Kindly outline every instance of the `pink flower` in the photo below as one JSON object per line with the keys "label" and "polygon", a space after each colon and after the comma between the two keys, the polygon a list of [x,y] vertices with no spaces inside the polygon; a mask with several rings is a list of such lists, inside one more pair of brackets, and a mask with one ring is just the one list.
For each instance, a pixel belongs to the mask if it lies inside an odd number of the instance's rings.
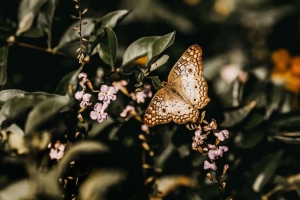
{"label": "pink flower", "polygon": [[80,91],[77,91],[75,95],[75,98],[80,101],[81,100],[84,93],[84,90]]}
{"label": "pink flower", "polygon": [[48,148],[51,148],[50,150],[50,151],[49,155],[52,160],[55,159],[59,160],[63,157],[65,148],[65,144],[61,144],[60,142],[57,142],[54,144],[54,148],[52,148],[51,149],[52,144],[50,143],[49,142]]}
{"label": "pink flower", "polygon": [[140,91],[142,92],[131,93],[132,99],[137,101],[137,103],[144,103],[145,102],[145,98],[147,97],[145,93],[143,92],[145,91]]}
{"label": "pink flower", "polygon": [[214,132],[214,135],[221,141],[223,141],[229,137],[229,131],[227,130],[223,130],[219,132]]}
{"label": "pink flower", "polygon": [[228,151],[228,147],[224,146],[219,146],[219,148],[215,149],[213,149],[209,150],[208,155],[208,157],[212,160],[214,160],[218,157],[222,157],[224,152]]}
{"label": "pink flower", "polygon": [[87,106],[93,105],[92,104],[92,102],[90,102],[90,99],[92,95],[87,93],[82,96],[82,101],[80,103],[80,107],[83,108]]}
{"label": "pink flower", "polygon": [[117,91],[124,89],[124,85],[125,87],[127,85],[127,81],[123,80],[115,82],[112,83],[112,84],[116,90]]}
{"label": "pink flower", "polygon": [[126,117],[125,120],[126,121],[127,121],[133,116],[129,113],[134,110],[135,110],[135,107],[128,105],[127,105],[125,109],[120,114],[121,117]]}
{"label": "pink flower", "polygon": [[216,170],[217,168],[216,164],[213,162],[211,163],[206,160],[204,162],[204,168],[205,170],[209,169]]}
{"label": "pink flower", "polygon": [[143,91],[145,94],[147,98],[151,98],[152,96],[151,85],[145,85],[144,89],[143,90]]}
{"label": "pink flower", "polygon": [[87,78],[87,74],[82,72],[78,75],[78,78],[82,78],[82,79],[79,83],[80,85],[83,89],[84,91],[86,88],[85,83],[89,81]]}
{"label": "pink flower", "polygon": [[103,85],[101,86],[101,90],[98,94],[98,98],[101,102],[103,100],[104,103],[110,103],[110,100],[115,100],[116,98],[116,90],[115,88],[111,86],[109,88],[107,85]]}
{"label": "pink flower", "polygon": [[107,119],[108,115],[108,114],[104,112],[105,110],[108,106],[107,102],[102,105],[101,103],[96,103],[94,106],[94,111],[91,111],[90,114],[91,119],[96,120],[100,123],[105,119]]}
{"label": "pink flower", "polygon": [[193,140],[192,146],[193,150],[198,150],[198,148],[201,147],[199,146],[203,144],[205,139],[207,139],[207,135],[205,134],[201,134],[203,133],[199,130],[196,130],[195,132],[195,136],[192,138]]}
{"label": "pink flower", "polygon": [[143,124],[141,126],[141,130],[145,132],[148,132],[149,131],[149,127],[147,125]]}
{"label": "pink flower", "polygon": [[143,90],[139,92],[133,93],[131,93],[131,95],[132,99],[137,101],[137,103],[143,103],[145,102],[145,98],[151,98],[152,96],[151,86],[150,85],[146,85],[148,86],[145,86]]}

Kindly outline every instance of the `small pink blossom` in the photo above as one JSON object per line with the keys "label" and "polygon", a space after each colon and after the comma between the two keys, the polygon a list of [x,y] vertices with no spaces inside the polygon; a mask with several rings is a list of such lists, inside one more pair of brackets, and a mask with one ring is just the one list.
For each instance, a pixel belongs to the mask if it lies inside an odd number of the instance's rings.
{"label": "small pink blossom", "polygon": [[198,148],[201,147],[199,146],[203,144],[205,139],[207,139],[207,135],[205,134],[201,134],[203,133],[199,130],[197,130],[195,131],[195,135],[193,138],[192,136],[193,142],[192,144],[193,150],[198,150]]}
{"label": "small pink blossom", "polygon": [[91,111],[90,114],[91,119],[96,120],[100,123],[105,119],[106,120],[108,116],[108,114],[104,112],[105,110],[108,106],[108,104],[106,103],[102,104],[100,103],[96,103],[94,106],[94,111]]}
{"label": "small pink blossom", "polygon": [[101,91],[98,94],[98,98],[101,102],[103,100],[104,103],[110,103],[110,100],[114,100],[116,99],[116,95],[115,95],[117,91],[116,90],[113,86],[102,85],[101,87]]}
{"label": "small pink blossom", "polygon": [[142,92],[131,93],[131,95],[132,99],[137,101],[137,103],[144,103],[145,102],[145,98],[147,97],[145,93],[143,92],[145,91],[140,91]]}
{"label": "small pink blossom", "polygon": [[83,89],[82,91],[77,91],[75,94],[75,98],[80,101],[82,98],[84,93]]}
{"label": "small pink blossom", "polygon": [[93,95],[86,93],[82,96],[82,101],[80,103],[80,107],[83,108],[87,106],[93,105],[92,104],[92,102],[90,102],[91,96]]}
{"label": "small pink blossom", "polygon": [[134,93],[131,93],[131,95],[132,99],[137,101],[137,103],[144,103],[146,98],[151,98],[152,96],[151,86],[150,85],[146,85],[142,91]]}
{"label": "small pink blossom", "polygon": [[204,168],[205,170],[209,169],[216,170],[217,168],[216,164],[213,162],[211,163],[206,160],[204,162]]}
{"label": "small pink blossom", "polygon": [[85,83],[89,81],[87,78],[87,74],[82,72],[78,75],[78,78],[82,78],[82,79],[79,83],[80,85],[83,89],[84,91],[86,88]]}
{"label": "small pink blossom", "polygon": [[135,110],[135,107],[128,105],[127,105],[125,109],[120,114],[121,117],[126,117],[125,120],[126,121],[127,121],[133,116],[129,113],[134,110]]}
{"label": "small pink blossom", "polygon": [[117,91],[121,90],[125,88],[126,87],[123,87],[127,85],[127,81],[125,80],[122,80],[114,82],[112,84],[116,90]]}
{"label": "small pink blossom", "polygon": [[50,143],[49,142],[48,148],[51,148],[50,150],[50,151],[49,155],[52,160],[55,159],[59,160],[63,157],[65,148],[65,144],[61,144],[60,142],[56,142],[53,146],[53,148],[50,147],[53,145]]}
{"label": "small pink blossom", "polygon": [[147,125],[143,124],[141,126],[141,130],[145,132],[148,132],[149,131],[149,127]]}
{"label": "small pink blossom", "polygon": [[214,135],[221,141],[223,141],[229,137],[229,131],[227,130],[223,130],[219,132],[214,132]]}
{"label": "small pink blossom", "polygon": [[228,151],[228,147],[224,146],[219,146],[219,148],[210,150],[209,149],[208,156],[211,160],[214,160],[218,157],[222,157],[224,152]]}
{"label": "small pink blossom", "polygon": [[147,98],[151,98],[152,96],[151,85],[145,85],[144,89],[143,90],[143,91],[145,94]]}

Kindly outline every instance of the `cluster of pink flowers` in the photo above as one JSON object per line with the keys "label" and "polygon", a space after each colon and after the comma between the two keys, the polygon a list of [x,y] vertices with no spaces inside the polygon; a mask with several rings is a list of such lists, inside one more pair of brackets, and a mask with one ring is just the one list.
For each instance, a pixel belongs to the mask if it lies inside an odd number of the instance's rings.
{"label": "cluster of pink flowers", "polygon": [[138,92],[135,92],[130,94],[133,100],[134,100],[138,103],[144,103],[146,98],[151,98],[152,96],[151,86],[149,85],[145,85],[145,86],[142,91]]}
{"label": "cluster of pink flowers", "polygon": [[49,155],[52,161],[54,159],[59,160],[63,157],[66,145],[67,144],[63,144],[58,141],[54,144],[50,143],[48,144],[48,148],[50,148],[50,152]]}
{"label": "cluster of pink flowers", "polygon": [[[116,89],[112,86],[102,85],[98,94],[98,100],[103,102],[102,103],[98,102],[93,106],[94,110],[90,112],[90,115],[91,119],[96,120],[100,123],[101,122],[106,119],[107,119],[108,115],[105,111],[105,110],[111,102],[112,99],[112,101],[116,99]],[[76,92],[75,97],[77,100],[81,101],[80,103],[80,107],[84,109],[85,108],[92,105],[91,98],[92,94],[86,93],[86,85],[88,85],[92,90],[91,82],[87,78],[87,74],[85,73],[80,73],[77,78],[82,78],[82,79],[79,84],[82,88],[82,90]]]}
{"label": "cluster of pink flowers", "polygon": [[[229,133],[228,130],[224,130],[220,131],[217,128],[217,124],[215,120],[213,119],[211,123],[208,124],[206,121],[208,125],[203,127],[203,129],[206,133],[207,134],[203,134],[201,130],[199,130],[199,129],[195,131],[195,136],[191,139],[193,139],[192,148],[199,151],[204,154],[208,154],[209,159],[210,161],[206,160],[204,163],[204,170],[209,169],[216,170],[217,168],[215,161],[218,158],[223,156],[223,153],[228,151],[228,147],[226,146],[221,146],[218,144],[222,141],[223,141],[229,137]],[[215,144],[207,144],[206,141],[208,134],[211,131],[213,133],[216,138]],[[228,165],[224,166],[224,167],[228,168]]]}

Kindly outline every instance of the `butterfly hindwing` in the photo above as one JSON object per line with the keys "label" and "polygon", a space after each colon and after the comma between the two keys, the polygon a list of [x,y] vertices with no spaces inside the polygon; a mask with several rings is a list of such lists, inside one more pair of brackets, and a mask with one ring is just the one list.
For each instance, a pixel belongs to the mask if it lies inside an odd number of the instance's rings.
{"label": "butterfly hindwing", "polygon": [[161,89],[157,91],[157,92],[152,99],[148,107],[145,112],[144,121],[145,124],[149,126],[154,126],[158,124],[164,124],[169,122],[172,121],[171,113],[170,112],[168,106],[169,92],[164,88]]}
{"label": "butterfly hindwing", "polygon": [[195,108],[200,109],[204,108],[208,103],[210,100],[207,94],[208,90],[208,88],[206,80],[201,76],[197,77],[193,78],[195,79],[184,79],[172,82],[172,87],[188,102],[195,107]]}
{"label": "butterfly hindwing", "polygon": [[199,114],[199,111],[196,109],[189,103],[184,100],[181,96],[176,93],[169,92],[171,93],[168,95],[169,99],[167,100],[169,108],[172,118],[174,122],[180,124],[184,124],[190,121],[195,122],[196,122],[197,119]]}

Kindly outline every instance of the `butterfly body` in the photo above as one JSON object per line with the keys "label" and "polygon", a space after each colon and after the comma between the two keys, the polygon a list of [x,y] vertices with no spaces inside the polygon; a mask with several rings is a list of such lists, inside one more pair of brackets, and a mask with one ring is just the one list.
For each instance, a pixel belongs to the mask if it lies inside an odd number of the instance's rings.
{"label": "butterfly body", "polygon": [[162,88],[157,91],[145,112],[144,123],[149,126],[154,126],[158,124],[164,124],[173,120],[175,123],[182,124],[189,122],[196,122],[199,114],[198,109],[202,109],[210,100],[207,95],[207,84],[205,79],[201,76],[202,70],[202,64],[201,60],[202,50],[198,45],[194,45],[187,49],[171,70],[168,77],[168,82],[162,82]]}

